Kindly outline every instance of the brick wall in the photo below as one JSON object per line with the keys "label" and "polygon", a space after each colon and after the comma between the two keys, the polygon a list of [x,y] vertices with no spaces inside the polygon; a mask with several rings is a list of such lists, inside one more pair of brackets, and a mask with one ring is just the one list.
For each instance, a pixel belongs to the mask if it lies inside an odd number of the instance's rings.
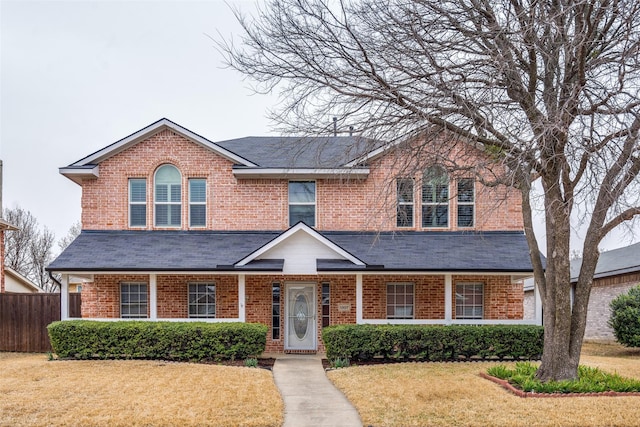
{"label": "brick wall", "polygon": [[612,330],[607,324],[611,314],[609,305],[611,301],[621,294],[627,293],[631,288],[640,285],[640,273],[631,273],[627,274],[594,280],[589,302],[585,335],[585,339],[602,340],[614,340],[615,338]]}
{"label": "brick wall", "polygon": [[[182,229],[188,229],[188,178],[203,178],[207,179],[207,229],[222,230],[283,230],[288,228],[288,180],[270,179],[236,180],[232,173],[232,162],[225,159],[169,130],[165,130],[100,163],[100,178],[83,180],[82,205],[82,221],[84,229],[128,229],[128,178],[147,178],[147,229],[153,229],[153,180],[156,169],[166,163],[174,164],[182,173]],[[421,171],[407,172],[398,156],[409,155],[396,153],[371,161],[370,176],[363,181],[346,176],[342,179],[316,180],[317,228],[321,230],[397,230],[395,217],[396,213],[395,177],[399,175],[415,177],[414,230],[421,230],[420,187]],[[476,222],[474,230],[522,230],[520,199],[516,192],[505,187],[488,188],[476,183]],[[457,204],[454,196],[449,205],[449,230],[457,230],[456,216]],[[450,196],[456,195],[456,177],[452,176],[450,182]]]}

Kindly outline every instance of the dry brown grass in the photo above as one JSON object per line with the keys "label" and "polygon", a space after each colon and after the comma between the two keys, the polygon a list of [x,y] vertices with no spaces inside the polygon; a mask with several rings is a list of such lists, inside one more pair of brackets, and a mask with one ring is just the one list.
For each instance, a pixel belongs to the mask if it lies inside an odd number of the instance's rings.
{"label": "dry brown grass", "polygon": [[0,426],[187,426],[204,425],[227,426],[280,426],[283,421],[283,404],[270,372],[262,369],[154,361],[47,361],[46,355],[36,354],[0,353]]}
{"label": "dry brown grass", "polygon": [[[387,365],[359,366],[328,372],[329,377],[346,395],[358,410],[365,425],[384,426],[634,426],[640,425],[640,397],[580,397],[537,399],[525,399],[514,396],[497,385],[479,377],[478,373],[495,364],[487,362],[470,363],[416,363]],[[640,379],[640,351],[625,349],[617,345],[588,343],[583,352],[582,363]]]}

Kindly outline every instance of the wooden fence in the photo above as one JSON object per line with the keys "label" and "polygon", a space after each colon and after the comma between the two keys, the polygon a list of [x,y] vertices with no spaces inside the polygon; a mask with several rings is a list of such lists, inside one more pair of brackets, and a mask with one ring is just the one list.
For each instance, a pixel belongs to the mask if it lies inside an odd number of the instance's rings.
{"label": "wooden fence", "polygon": [[[20,294],[0,293],[0,351],[31,352],[43,352],[52,351],[46,327],[51,323],[60,319],[60,294]],[[69,294],[69,305],[70,317],[81,317],[81,293]]]}

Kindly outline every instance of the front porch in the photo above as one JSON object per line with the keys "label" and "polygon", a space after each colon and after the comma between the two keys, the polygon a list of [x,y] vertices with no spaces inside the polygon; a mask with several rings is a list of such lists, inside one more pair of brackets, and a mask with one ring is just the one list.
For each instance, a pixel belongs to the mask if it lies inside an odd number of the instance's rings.
{"label": "front porch", "polygon": [[323,351],[322,328],[329,325],[346,324],[413,324],[436,325],[469,324],[541,324],[541,310],[537,310],[536,319],[523,319],[523,290],[520,276],[508,274],[456,273],[427,274],[405,273],[325,273],[313,275],[294,275],[258,273],[224,274],[209,272],[168,273],[164,272],[134,273],[129,272],[96,274],[76,272],[62,275],[61,319],[70,319],[68,301],[70,275],[84,278],[82,319],[113,321],[125,319],[152,321],[213,322],[256,322],[268,325],[267,352],[288,352]]}

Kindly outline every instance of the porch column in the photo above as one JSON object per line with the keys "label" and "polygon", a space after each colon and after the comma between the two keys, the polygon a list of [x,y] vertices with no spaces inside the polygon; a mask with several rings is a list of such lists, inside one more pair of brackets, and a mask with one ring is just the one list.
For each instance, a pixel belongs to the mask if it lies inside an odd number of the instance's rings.
{"label": "porch column", "polygon": [[363,274],[356,274],[356,324],[362,324],[363,322]]}
{"label": "porch column", "polygon": [[150,309],[150,319],[155,320],[157,319],[157,274],[149,274],[149,287]]}
{"label": "porch column", "polygon": [[445,305],[444,309],[445,321],[446,324],[452,324],[452,274],[445,274],[444,290],[445,294],[444,297]]}
{"label": "porch column", "polygon": [[542,325],[543,323],[542,318],[543,320],[543,313],[542,306],[541,297],[538,285],[537,285],[534,280],[534,297],[535,303],[534,301],[535,315],[535,321],[536,325]]}
{"label": "porch column", "polygon": [[238,317],[241,322],[246,322],[246,303],[245,280],[245,274],[239,274],[238,277]]}
{"label": "porch column", "polygon": [[65,320],[69,319],[69,295],[68,278],[68,274],[62,274],[61,282],[60,299],[61,320]]}

